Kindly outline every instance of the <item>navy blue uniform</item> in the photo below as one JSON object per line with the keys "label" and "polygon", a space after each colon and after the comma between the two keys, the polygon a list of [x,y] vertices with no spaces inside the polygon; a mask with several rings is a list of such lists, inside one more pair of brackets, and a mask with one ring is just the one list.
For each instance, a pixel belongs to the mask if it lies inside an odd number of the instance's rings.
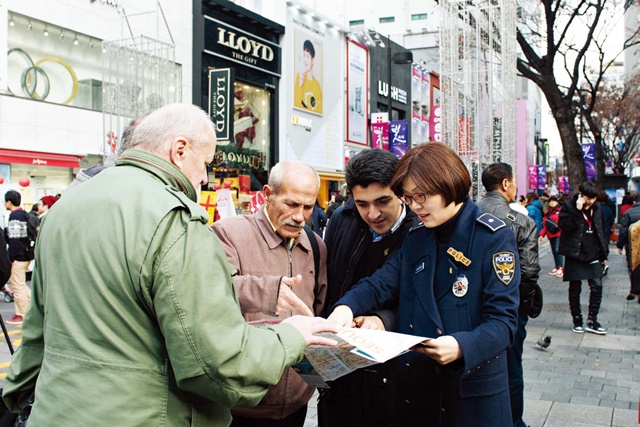
{"label": "navy blue uniform", "polygon": [[[445,335],[453,336],[459,344],[463,357],[453,363],[441,365],[422,353],[409,352],[398,358],[400,377],[398,389],[398,425],[471,426],[503,427],[512,426],[506,356],[506,349],[513,343],[517,325],[520,273],[518,251],[513,233],[500,219],[484,213],[468,198],[458,214],[447,223],[432,230],[421,225],[410,231],[402,248],[373,276],[363,279],[336,303],[348,305],[356,316],[380,307],[389,300],[398,299],[398,332],[433,338]],[[437,228],[450,226],[446,242],[437,239]]]}

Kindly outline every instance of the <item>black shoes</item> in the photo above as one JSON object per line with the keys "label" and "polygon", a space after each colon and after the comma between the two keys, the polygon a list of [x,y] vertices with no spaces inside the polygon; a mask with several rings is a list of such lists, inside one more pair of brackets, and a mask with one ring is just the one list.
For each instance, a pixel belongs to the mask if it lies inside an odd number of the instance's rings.
{"label": "black shoes", "polygon": [[588,332],[600,335],[603,335],[607,334],[608,330],[601,325],[596,321],[588,321],[585,330]]}

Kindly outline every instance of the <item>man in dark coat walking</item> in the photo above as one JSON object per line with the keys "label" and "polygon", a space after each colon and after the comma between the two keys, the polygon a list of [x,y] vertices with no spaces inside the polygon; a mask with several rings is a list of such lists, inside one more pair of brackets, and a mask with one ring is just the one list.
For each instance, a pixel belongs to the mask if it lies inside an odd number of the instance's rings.
{"label": "man in dark coat walking", "polygon": [[[605,237],[604,224],[600,204],[596,201],[598,190],[594,182],[584,182],[579,187],[579,194],[575,195],[565,203],[559,217],[559,225],[562,233],[560,237],[559,253],[565,256],[565,266],[563,281],[569,282],[569,301],[573,324],[572,332],[579,333],[589,332],[602,335],[608,332],[597,320],[602,298],[602,284],[603,270],[602,265],[608,256],[608,241]],[[586,328],[583,327],[583,318],[580,305],[580,297],[582,280],[587,280],[590,288],[588,316]]]}

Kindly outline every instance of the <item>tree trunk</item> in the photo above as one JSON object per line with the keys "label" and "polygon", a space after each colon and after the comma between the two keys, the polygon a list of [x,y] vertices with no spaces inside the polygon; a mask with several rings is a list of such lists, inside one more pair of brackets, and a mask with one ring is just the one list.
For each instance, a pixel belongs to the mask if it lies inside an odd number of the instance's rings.
{"label": "tree trunk", "polygon": [[575,125],[575,113],[569,104],[560,99],[554,106],[547,96],[549,105],[556,122],[561,139],[565,158],[565,164],[568,174],[571,191],[576,192],[579,185],[587,180],[582,149],[579,142]]}

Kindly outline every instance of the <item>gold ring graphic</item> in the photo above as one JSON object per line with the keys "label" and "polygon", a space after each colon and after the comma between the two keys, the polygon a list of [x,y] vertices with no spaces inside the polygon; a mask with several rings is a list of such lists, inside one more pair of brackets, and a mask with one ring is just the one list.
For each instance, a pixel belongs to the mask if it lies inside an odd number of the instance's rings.
{"label": "gold ring graphic", "polygon": [[[78,81],[77,76],[70,64],[60,58],[56,57],[45,57],[36,62],[35,65],[37,68],[41,64],[48,61],[55,62],[63,66],[69,73],[72,79],[73,84],[72,91],[70,97],[63,104],[68,104],[76,97],[78,89]],[[33,98],[37,99],[41,99],[40,95],[34,91]],[[27,85],[30,85],[31,76],[27,73]]]}

